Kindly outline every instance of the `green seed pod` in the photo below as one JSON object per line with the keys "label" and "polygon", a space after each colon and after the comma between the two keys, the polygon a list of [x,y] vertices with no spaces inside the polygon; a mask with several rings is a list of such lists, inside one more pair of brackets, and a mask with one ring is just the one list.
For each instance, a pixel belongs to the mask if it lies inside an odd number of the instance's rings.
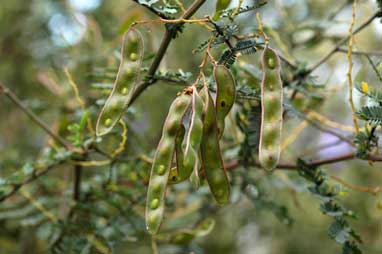
{"label": "green seed pod", "polygon": [[195,233],[191,230],[183,230],[179,232],[176,232],[176,234],[172,235],[169,241],[171,243],[181,245],[189,244],[195,237]]}
{"label": "green seed pod", "polygon": [[[117,123],[126,109],[130,101],[136,85],[140,79],[140,70],[144,53],[143,38],[139,31],[131,27],[123,36],[119,69],[114,84],[113,89],[98,117],[96,128],[96,135],[101,136],[107,134]],[[125,60],[125,56],[129,57]]]}
{"label": "green seed pod", "polygon": [[261,62],[263,71],[263,77],[261,85],[261,110],[262,108],[259,149],[259,161],[263,168],[269,171],[273,170],[276,167],[279,160],[281,150],[280,149],[282,128],[283,118],[282,120],[283,112],[283,90],[282,81],[280,75],[280,60],[276,52],[267,46],[264,49]]}
{"label": "green seed pod", "polygon": [[[171,170],[169,181],[172,184],[181,182],[189,178],[193,171],[195,167],[198,167],[198,155],[201,141],[202,137],[203,127],[202,116],[204,107],[203,102],[198,93],[196,87],[192,87],[192,101],[191,114],[189,122],[189,126],[188,130],[186,134],[186,138],[183,143],[183,136],[179,138],[176,144],[176,157],[177,167]],[[183,135],[184,133],[179,133],[179,135]]]}
{"label": "green seed pod", "polygon": [[201,92],[200,95],[205,104],[203,123],[203,135],[200,150],[202,167],[205,173],[206,178],[212,193],[219,204],[224,204],[229,202],[230,194],[230,187],[228,178],[225,170],[219,145],[217,123],[216,114],[213,101],[206,85]]}
{"label": "green seed pod", "polygon": [[177,97],[171,105],[163,128],[162,135],[155,154],[152,166],[149,183],[146,204],[146,226],[148,231],[152,234],[156,234],[161,224],[163,217],[165,203],[164,205],[165,193],[175,148],[175,143],[178,132],[169,131],[169,128],[181,129],[182,125],[182,120],[191,102],[191,98],[187,93],[183,93]]}
{"label": "green seed pod", "polygon": [[216,222],[214,219],[210,218],[206,218],[201,222],[199,224],[194,230],[195,233],[197,237],[202,237],[208,235],[214,229]]}
{"label": "green seed pod", "polygon": [[225,118],[233,107],[235,101],[236,91],[236,86],[235,81],[229,69],[228,69],[223,65],[218,65],[214,67],[214,76],[216,83],[217,88],[216,95],[216,100],[215,104],[216,110],[216,115],[218,126],[218,135],[220,139],[224,131],[225,122],[224,124]]}
{"label": "green seed pod", "polygon": [[170,234],[168,238],[170,243],[181,244],[187,244],[191,242],[193,240],[198,237],[203,237],[211,233],[214,228],[215,224],[215,220],[211,218],[207,218],[202,221],[202,222],[198,223],[195,228],[191,229],[184,229]]}

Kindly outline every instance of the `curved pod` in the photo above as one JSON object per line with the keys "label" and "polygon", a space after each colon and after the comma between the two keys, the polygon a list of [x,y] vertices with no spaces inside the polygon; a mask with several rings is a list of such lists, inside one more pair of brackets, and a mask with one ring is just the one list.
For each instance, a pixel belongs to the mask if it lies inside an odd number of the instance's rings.
{"label": "curved pod", "polygon": [[280,75],[280,60],[275,50],[274,50],[266,45],[263,52],[261,63],[263,71],[263,76],[261,86],[261,119],[262,119],[261,123],[259,147],[259,160],[262,167],[267,170],[270,171],[276,167],[279,160],[281,149],[280,149],[282,129],[283,119],[283,90],[282,81]]}
{"label": "curved pod", "polygon": [[193,171],[199,167],[198,155],[202,138],[203,126],[202,118],[204,106],[203,102],[198,93],[196,87],[191,87],[192,95],[191,114],[189,122],[189,126],[187,132],[185,136],[186,139],[182,136],[178,138],[178,142],[176,144],[176,161],[177,167],[172,169],[170,174],[169,183],[173,184],[181,182],[189,178]]}
{"label": "curved pod", "polygon": [[101,111],[98,117],[96,128],[96,135],[101,136],[109,133],[119,120],[126,109],[131,99],[134,90],[137,83],[140,79],[140,70],[144,53],[144,49],[143,38],[139,31],[131,27],[122,37],[122,46],[121,50],[120,63],[115,81],[112,90]]}
{"label": "curved pod", "polygon": [[152,234],[156,234],[158,231],[162,221],[164,212],[165,202],[165,194],[175,148],[175,141],[180,128],[182,127],[182,120],[190,104],[191,98],[189,95],[183,93],[177,97],[171,105],[163,128],[162,135],[155,154],[150,176],[146,204],[146,226],[148,231]]}

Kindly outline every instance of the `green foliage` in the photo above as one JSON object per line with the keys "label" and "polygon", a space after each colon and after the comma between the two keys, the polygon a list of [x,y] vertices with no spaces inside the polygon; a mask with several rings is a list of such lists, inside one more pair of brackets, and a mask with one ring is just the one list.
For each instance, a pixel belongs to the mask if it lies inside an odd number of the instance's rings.
{"label": "green foliage", "polygon": [[237,56],[238,52],[244,55],[255,54],[258,50],[258,46],[263,44],[254,40],[239,40],[233,48],[225,50],[221,56],[218,62],[220,64],[224,65],[228,68],[229,68],[235,63]]}
{"label": "green foliage", "polygon": [[252,5],[241,6],[237,11],[236,8],[229,9],[222,11],[221,16],[222,17],[226,17],[232,19],[233,19],[232,15],[236,12],[236,16],[237,15],[251,11],[255,10],[267,4],[267,2],[265,1],[254,1],[255,3],[256,4]]}
{"label": "green foliage", "polygon": [[83,142],[83,132],[86,126],[88,120],[89,114],[88,112],[85,112],[82,117],[79,124],[75,123],[68,125],[68,131],[72,133],[72,135],[68,136],[68,140],[70,140],[74,146],[79,147]]}
{"label": "green foliage", "polygon": [[[381,80],[381,63],[378,50],[378,35],[374,28],[361,31],[368,40],[357,40],[361,50],[374,49],[378,52],[358,52],[353,54],[353,62],[361,69],[353,83],[362,96],[357,116],[368,124],[357,133],[343,123],[351,123],[346,91],[339,86],[343,77],[325,72],[341,73],[345,58],[339,56],[347,51],[347,30],[338,25],[338,12],[350,23],[351,2],[321,1],[207,1],[164,0],[101,1],[93,6],[80,6],[79,1],[27,1],[16,0],[3,2],[0,9],[0,117],[0,236],[0,254],[21,253],[192,253],[250,253],[263,250],[271,253],[304,253],[307,249],[327,253],[336,253],[337,243],[341,244],[343,254],[359,254],[362,241],[350,219],[358,218],[357,227],[366,243],[362,247],[363,253],[381,253],[379,225],[375,220],[379,215],[377,196],[353,192],[345,193],[342,186],[334,183],[323,170],[337,169],[336,173],[361,186],[353,190],[378,191],[378,163],[371,160],[380,160],[379,145],[382,94],[378,88]],[[261,137],[262,112],[274,97],[273,86],[261,96],[261,82],[265,73],[259,54],[268,44],[281,61],[265,61],[268,66],[279,65],[283,88],[277,90],[277,114],[269,115],[270,130],[283,124],[282,136],[268,138],[269,144],[277,141],[277,146],[282,148],[281,158],[273,174],[264,171],[259,159],[259,145]],[[130,51],[135,39],[120,46],[121,36],[131,26],[140,33],[145,46],[133,71],[129,69],[138,57]],[[357,2],[357,14],[354,30],[368,27],[375,10],[375,3]],[[102,137],[96,137],[95,122],[104,105],[109,111],[114,128]],[[165,120],[171,101],[181,92],[192,98],[184,111],[174,115]],[[78,90],[68,86],[63,69],[69,69]],[[113,93],[117,88],[118,107],[106,101],[107,96]],[[316,213],[321,213],[331,220],[329,225]],[[315,110],[322,119],[312,119]],[[186,14],[189,21],[176,20]],[[362,85],[361,80],[368,80],[371,86]],[[128,50],[129,54],[119,53],[120,48]],[[162,173],[160,165],[165,160],[166,166]],[[254,17],[258,12],[262,27]],[[337,136],[334,144],[328,134]],[[205,100],[197,102],[199,92]],[[363,108],[365,96],[369,104]],[[132,76],[140,78],[131,83]],[[379,10],[382,2],[377,0]]]}
{"label": "green foliage", "polygon": [[216,3],[215,9],[215,13],[213,17],[214,20],[218,20],[224,10],[231,4],[231,0],[217,0]]}
{"label": "green foliage", "polygon": [[348,217],[353,218],[357,218],[354,212],[340,205],[337,199],[341,192],[338,186],[330,183],[325,173],[316,167],[308,165],[304,160],[298,158],[298,171],[301,176],[314,185],[309,187],[310,192],[319,197],[324,202],[319,206],[322,213],[333,218],[334,220],[328,229],[328,235],[338,243],[343,245],[342,254],[351,253],[362,253],[357,245],[363,242],[360,237],[350,225],[347,219]]}
{"label": "green foliage", "polygon": [[361,158],[367,158],[367,155],[371,152],[373,148],[377,147],[378,141],[378,137],[374,135],[374,131],[372,132],[371,132],[366,129],[366,131],[364,132],[360,132],[355,136],[355,140],[354,141],[357,146],[357,156]]}
{"label": "green foliage", "polygon": [[358,118],[366,121],[373,125],[378,125],[382,123],[382,107],[378,106],[364,106],[366,107],[362,107],[357,113]]}

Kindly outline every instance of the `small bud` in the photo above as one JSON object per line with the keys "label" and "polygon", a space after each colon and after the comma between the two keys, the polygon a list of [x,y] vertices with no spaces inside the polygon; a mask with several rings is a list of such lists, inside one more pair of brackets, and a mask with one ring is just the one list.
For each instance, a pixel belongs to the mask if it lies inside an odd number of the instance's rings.
{"label": "small bud", "polygon": [[367,82],[363,81],[361,84],[361,90],[362,92],[367,94],[369,91],[369,86]]}

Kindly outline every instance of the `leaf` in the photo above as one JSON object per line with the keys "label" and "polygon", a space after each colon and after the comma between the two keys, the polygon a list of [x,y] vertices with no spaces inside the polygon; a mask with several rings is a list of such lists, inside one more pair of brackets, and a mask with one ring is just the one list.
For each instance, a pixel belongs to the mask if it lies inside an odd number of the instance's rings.
{"label": "leaf", "polygon": [[329,216],[334,217],[342,216],[346,213],[345,212],[344,208],[335,203],[331,200],[330,201],[322,203],[320,206],[320,210],[325,214]]}
{"label": "leaf", "polygon": [[344,244],[349,240],[350,236],[351,229],[348,224],[344,219],[337,219],[331,224],[328,230],[328,232],[329,236],[335,240],[337,242],[341,244]]}
{"label": "leaf", "polygon": [[357,148],[357,157],[362,158],[366,158],[367,154],[375,147],[377,146],[378,142],[378,137],[366,129],[366,131],[364,132],[358,132],[356,136],[355,135],[354,143],[356,144]]}
{"label": "leaf", "polygon": [[236,15],[237,14],[239,14],[255,10],[268,3],[265,1],[254,1],[256,2],[255,5],[248,5],[241,7],[240,8],[238,11],[236,9],[238,8],[233,8],[222,11],[221,17],[227,17],[231,19],[233,18],[232,15],[233,13],[237,11]]}
{"label": "leaf", "polygon": [[159,1],[160,0],[138,0],[138,3],[144,5],[151,7],[151,6]]}
{"label": "leaf", "polygon": [[218,20],[222,13],[230,4],[232,0],[217,0],[215,8],[215,13],[213,17],[214,22],[215,21]]}
{"label": "leaf", "polygon": [[235,62],[237,57],[235,52],[231,50],[227,49],[229,50],[224,51],[218,62],[218,64],[220,64],[226,66],[228,68],[230,68]]}
{"label": "leaf", "polygon": [[382,107],[380,106],[367,106],[363,107],[356,113],[359,119],[367,121],[371,124],[377,125],[382,124]]}
{"label": "leaf", "polygon": [[321,185],[324,181],[325,177],[325,174],[320,170],[316,167],[308,165],[305,161],[299,158],[297,161],[299,175],[303,177],[309,181],[313,182],[317,185]]}
{"label": "leaf", "polygon": [[237,51],[243,54],[252,54],[256,53],[258,49],[257,46],[261,44],[262,43],[258,43],[256,40],[250,39],[246,40],[242,40],[238,41],[233,49],[235,51]]}
{"label": "leaf", "polygon": [[347,242],[343,245],[342,254],[362,254],[362,252],[359,248],[358,245],[353,242]]}

